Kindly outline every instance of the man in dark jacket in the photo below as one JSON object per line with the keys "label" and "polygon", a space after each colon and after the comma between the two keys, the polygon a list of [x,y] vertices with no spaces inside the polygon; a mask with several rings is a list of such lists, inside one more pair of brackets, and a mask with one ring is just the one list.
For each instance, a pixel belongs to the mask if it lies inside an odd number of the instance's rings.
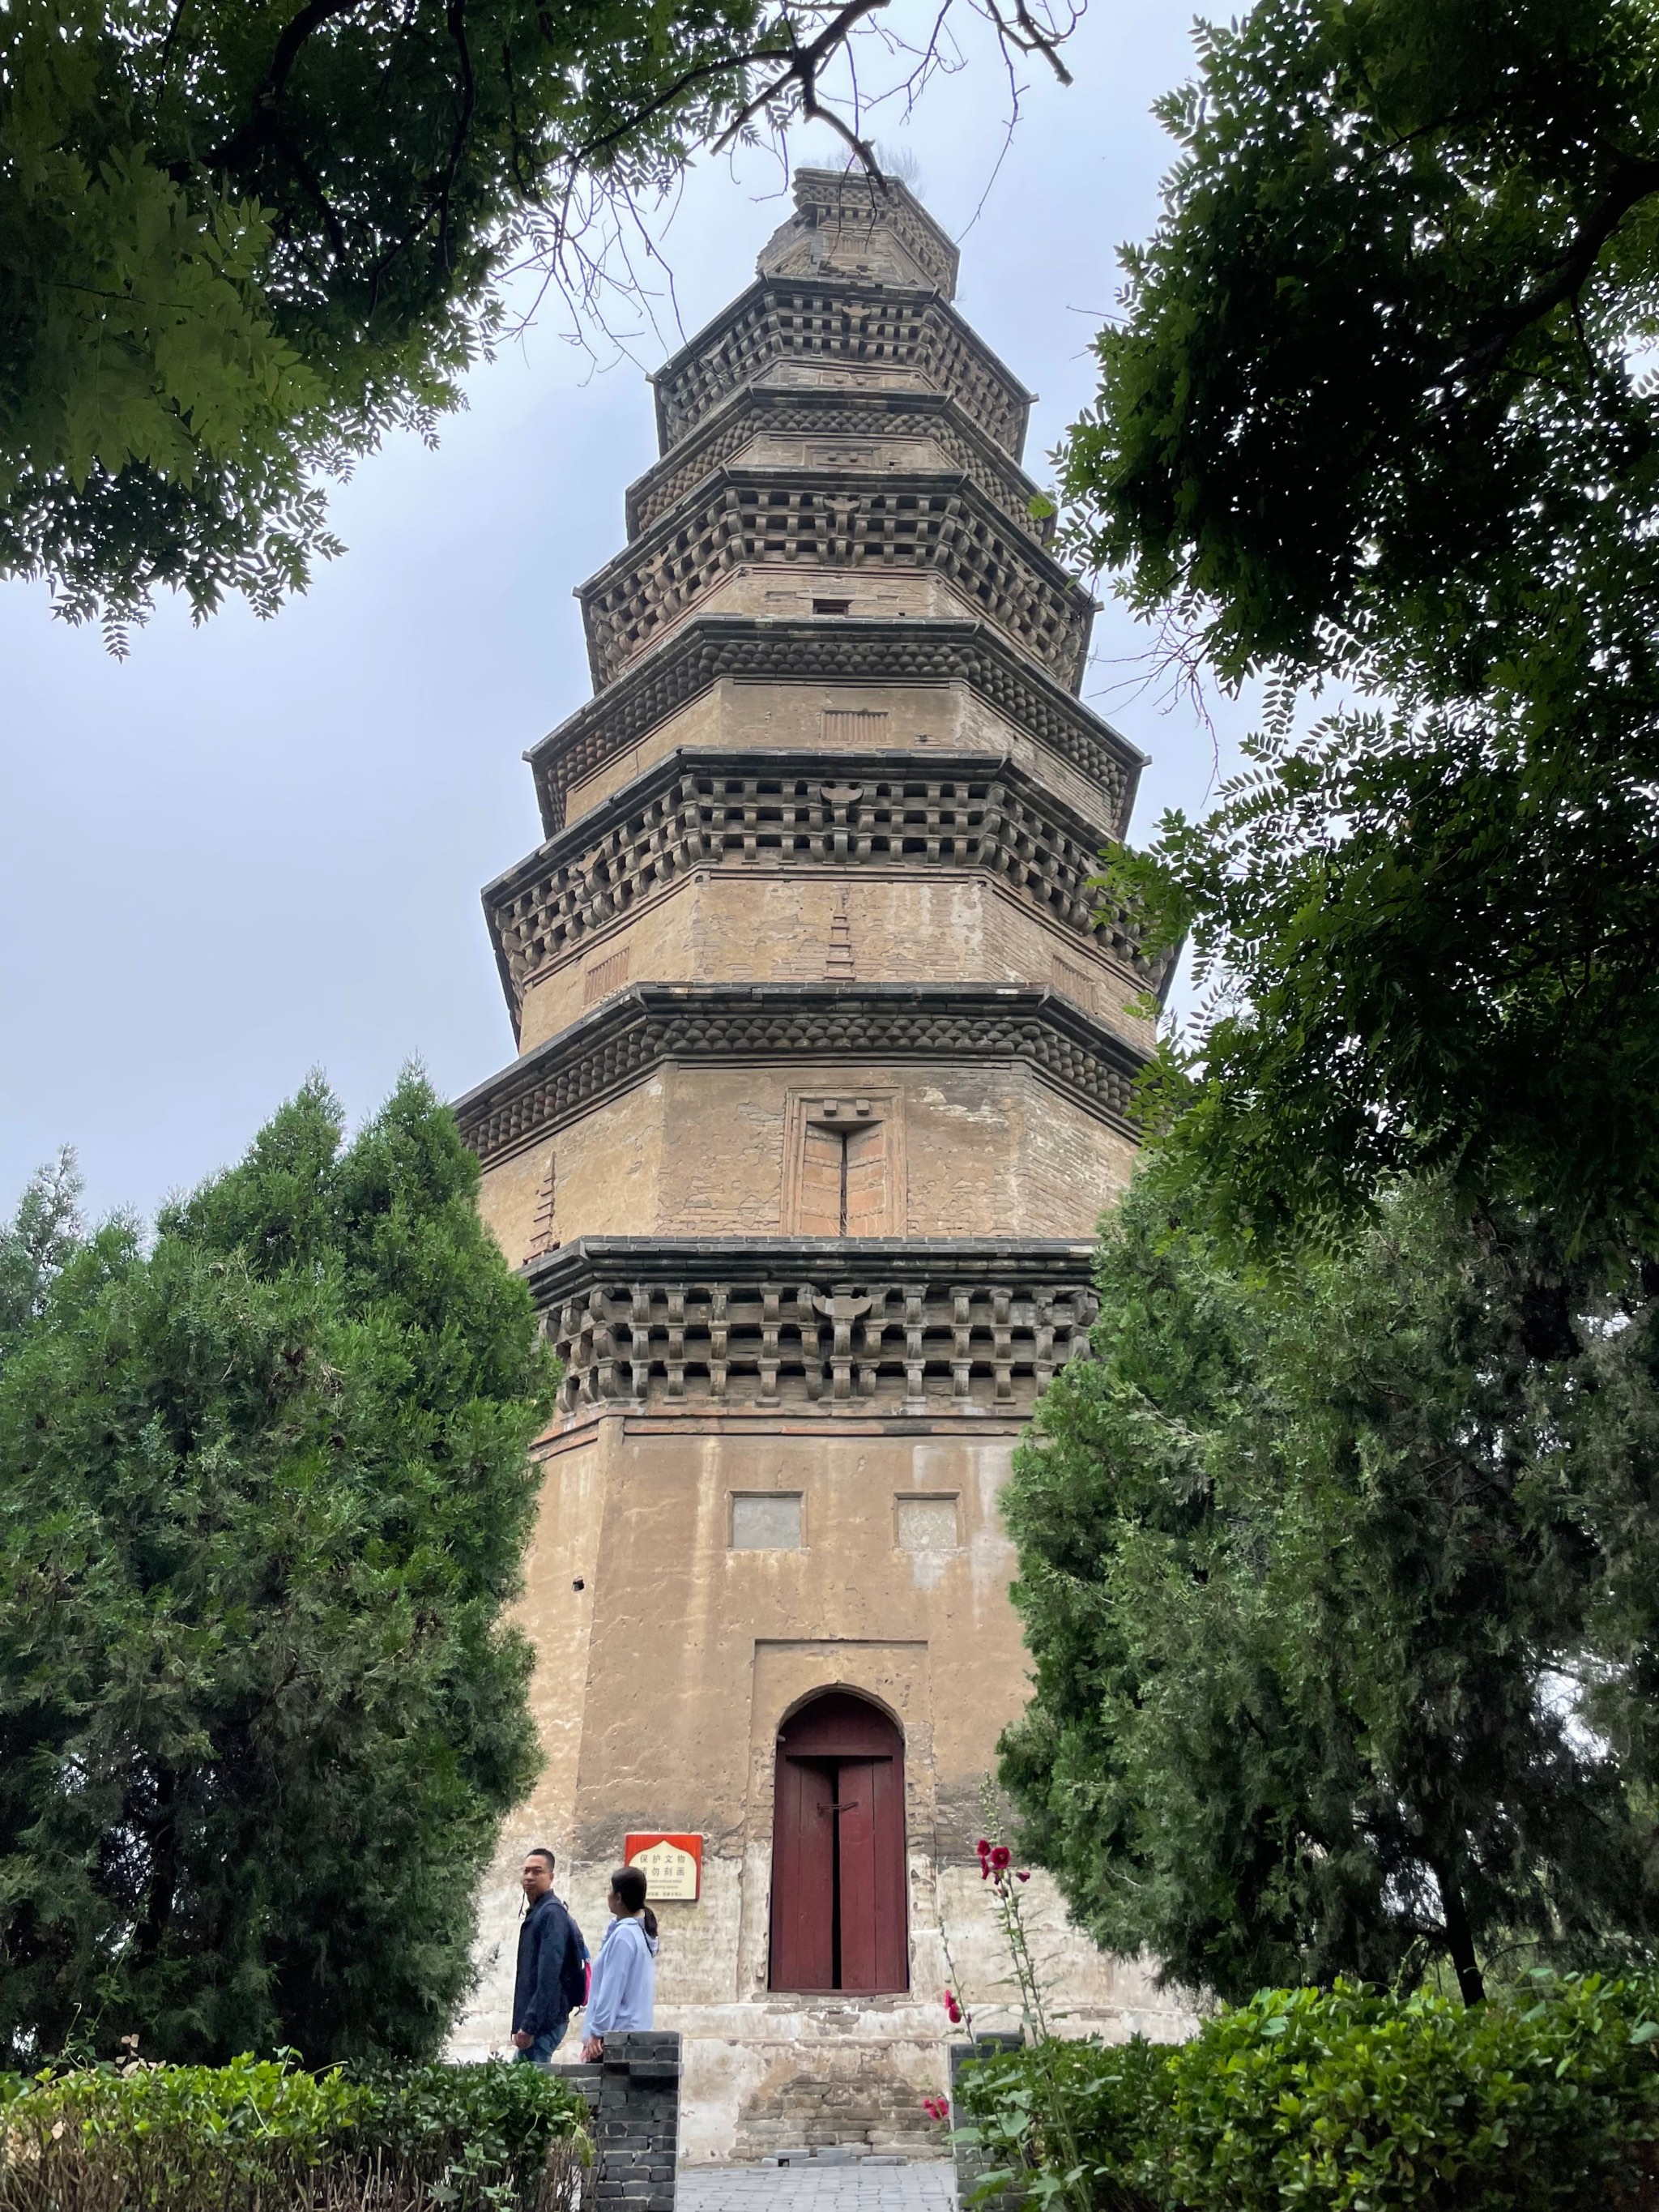
{"label": "man in dark jacket", "polygon": [[552,1850],[539,1846],[526,1856],[520,1879],[528,1907],[520,1931],[511,2039],[520,2059],[547,2064],[566,2033],[571,2011],[580,2008],[586,2001],[586,1947],[577,1926],[552,1890],[556,1860]]}

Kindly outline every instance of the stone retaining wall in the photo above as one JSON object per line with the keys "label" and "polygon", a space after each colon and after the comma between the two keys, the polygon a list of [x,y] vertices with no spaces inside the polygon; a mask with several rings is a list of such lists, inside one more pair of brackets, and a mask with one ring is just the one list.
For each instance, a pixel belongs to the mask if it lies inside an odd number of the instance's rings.
{"label": "stone retaining wall", "polygon": [[601,2061],[552,2069],[585,2095],[592,2113],[597,2155],[592,2186],[583,2196],[594,2212],[674,2212],[681,2061],[679,2034],[672,2032],[634,2032],[607,2035]]}

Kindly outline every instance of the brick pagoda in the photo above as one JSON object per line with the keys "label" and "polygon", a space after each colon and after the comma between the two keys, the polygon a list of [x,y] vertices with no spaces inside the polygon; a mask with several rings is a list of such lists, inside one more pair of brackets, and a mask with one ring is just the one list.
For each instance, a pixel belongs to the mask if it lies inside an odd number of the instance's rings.
{"label": "brick pagoda", "polygon": [[[545,842],[483,894],[520,1054],[459,1107],[483,1166],[485,1217],[529,1282],[566,1370],[524,1602],[547,1772],[508,1836],[485,1917],[502,1950],[458,2047],[503,2040],[518,1854],[551,1842],[576,1915],[597,1944],[606,1872],[632,1838],[681,1837],[683,1899],[663,1894],[659,2023],[686,2036],[686,2154],[739,2156],[810,2142],[917,2147],[921,2095],[945,2086],[943,1931],[971,1996],[1005,1998],[973,1850],[998,1733],[1024,1702],[1024,1667],[996,1496],[1036,1393],[1086,1343],[1092,1225],[1131,1168],[1130,1085],[1152,1041],[1139,1000],[1157,977],[1088,891],[1099,852],[1126,830],[1141,757],[1079,700],[1093,602],[1053,556],[1020,462],[1030,397],[956,312],[957,251],[903,186],[807,171],[750,288],[655,377],[660,459],[627,494],[628,544],[580,592],[596,696],[531,754]],[[1030,1889],[1060,2007],[1078,2030],[1174,2027],[1137,1970],[1094,1956],[1040,1879]]]}

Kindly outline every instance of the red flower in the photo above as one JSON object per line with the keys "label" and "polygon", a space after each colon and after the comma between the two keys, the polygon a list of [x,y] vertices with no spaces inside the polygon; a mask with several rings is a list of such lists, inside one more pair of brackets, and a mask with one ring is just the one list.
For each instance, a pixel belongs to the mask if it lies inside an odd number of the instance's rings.
{"label": "red flower", "polygon": [[977,1843],[975,1848],[980,1857],[982,1861],[988,1856],[993,1847],[988,1839],[981,1838]]}
{"label": "red flower", "polygon": [[1030,1870],[1017,1870],[1017,1879],[1023,1883],[1028,1882],[1030,1878]]}
{"label": "red flower", "polygon": [[994,1847],[989,1855],[989,1861],[993,1869],[1002,1870],[1011,1864],[1012,1854],[1007,1847],[1000,1844]]}
{"label": "red flower", "polygon": [[929,2096],[922,2100],[924,2111],[935,2121],[941,2121],[948,2117],[949,2110],[948,2101],[945,2098]]}

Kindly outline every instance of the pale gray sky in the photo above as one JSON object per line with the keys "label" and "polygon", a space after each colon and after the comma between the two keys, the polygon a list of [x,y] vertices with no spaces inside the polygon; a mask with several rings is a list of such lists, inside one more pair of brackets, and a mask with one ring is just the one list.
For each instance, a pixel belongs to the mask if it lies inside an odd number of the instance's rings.
{"label": "pale gray sky", "polygon": [[[177,605],[161,606],[124,664],[106,658],[97,634],[54,621],[45,586],[0,586],[0,1208],[61,1141],[78,1147],[92,1211],[155,1204],[239,1155],[260,1121],[317,1066],[357,1117],[371,1110],[413,1056],[453,1096],[510,1059],[514,1045],[478,906],[478,888],[538,841],[526,749],[589,694],[574,588],[623,543],[622,490],[654,454],[650,393],[627,362],[596,376],[549,326],[479,372],[434,454],[409,438],[364,463],[332,506],[348,552],[268,623],[234,604],[199,630]],[[1153,98],[1191,72],[1190,15],[1164,0],[1097,0],[1068,52],[1078,82],[1066,91],[1033,66],[1023,119],[976,223],[969,227],[1001,149],[1006,88],[991,58],[933,86],[908,129],[878,117],[875,136],[915,156],[920,195],[963,246],[960,307],[1040,398],[1027,453],[1032,473],[1093,390],[1088,341],[1116,296],[1115,246],[1148,231],[1170,148],[1147,112]],[[757,251],[787,209],[774,162],[706,165],[687,188],[664,242],[687,333],[748,282]],[[1135,680],[1148,640],[1109,604],[1098,619],[1086,696],[1152,757],[1136,818],[1144,830],[1167,804],[1201,805],[1213,770],[1213,738],[1192,710]],[[798,162],[840,158],[821,130],[797,138]],[[1243,717],[1224,701],[1217,710],[1225,764]],[[646,367],[665,349],[642,339]]]}

